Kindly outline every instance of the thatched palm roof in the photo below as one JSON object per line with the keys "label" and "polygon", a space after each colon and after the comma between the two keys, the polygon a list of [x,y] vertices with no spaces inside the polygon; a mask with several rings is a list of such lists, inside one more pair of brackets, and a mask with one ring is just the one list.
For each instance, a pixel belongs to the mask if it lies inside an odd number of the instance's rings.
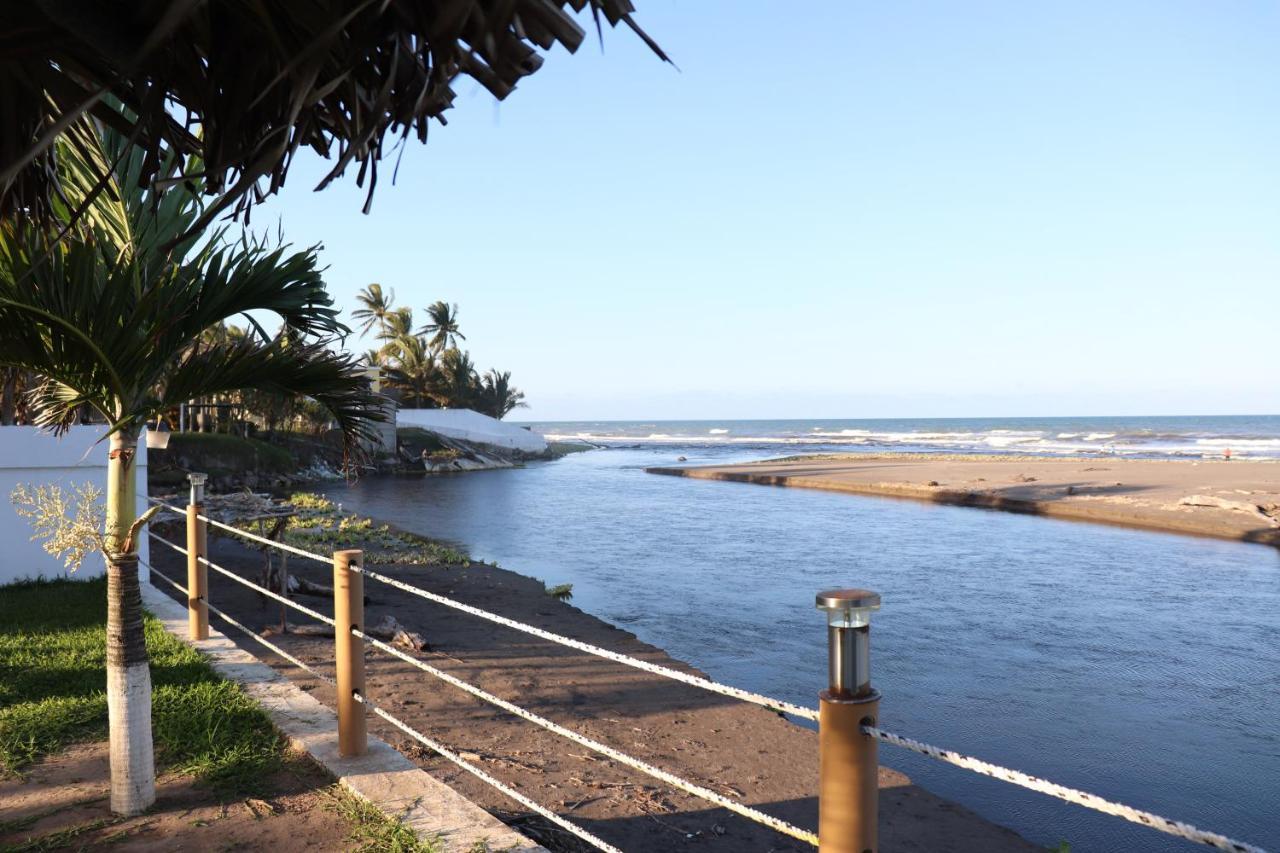
{"label": "thatched palm roof", "polygon": [[55,184],[52,140],[68,122],[85,113],[130,135],[149,153],[143,181],[162,181],[178,171],[168,151],[203,160],[206,192],[220,197],[208,219],[232,205],[238,214],[282,185],[296,150],[307,146],[335,160],[321,187],[354,163],[371,201],[380,160],[411,135],[425,143],[431,118],[441,122],[454,97],[453,82],[460,74],[472,77],[500,99],[542,64],[540,53],[558,42],[571,51],[582,43],[584,32],[565,7],[580,11],[589,5],[597,23],[627,24],[665,60],[661,50],[632,22],[629,0],[25,0],[0,4],[0,217],[17,213],[47,219]]}

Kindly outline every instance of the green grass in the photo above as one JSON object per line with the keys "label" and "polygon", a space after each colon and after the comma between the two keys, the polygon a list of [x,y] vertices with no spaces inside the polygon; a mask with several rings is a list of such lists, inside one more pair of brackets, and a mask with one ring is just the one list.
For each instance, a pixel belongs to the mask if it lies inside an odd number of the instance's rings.
{"label": "green grass", "polygon": [[[0,587],[0,772],[17,775],[40,758],[74,742],[104,739],[108,733],[105,688],[105,579],[86,581],[41,581]],[[265,713],[234,684],[219,677],[191,647],[165,632],[157,621],[147,616],[146,636],[153,681],[153,729],[158,767],[189,773],[227,794],[255,793],[260,779],[280,767],[284,757],[284,744]]]}
{"label": "green grass", "polygon": [[444,849],[438,838],[424,842],[419,840],[414,832],[401,822],[391,818],[369,803],[335,786],[334,799],[336,810],[341,818],[351,826],[350,839],[356,844],[353,848],[361,853],[441,853]]}

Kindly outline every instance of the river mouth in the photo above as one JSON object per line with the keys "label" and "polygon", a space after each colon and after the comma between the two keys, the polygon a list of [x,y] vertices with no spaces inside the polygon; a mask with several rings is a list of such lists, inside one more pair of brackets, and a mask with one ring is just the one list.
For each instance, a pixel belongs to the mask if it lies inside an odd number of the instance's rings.
{"label": "river mouth", "polygon": [[[554,584],[573,583],[574,604],[701,668],[719,680],[799,703],[812,704],[825,674],[822,621],[812,606],[814,592],[828,586],[868,586],[881,592],[885,605],[873,624],[873,676],[883,694],[883,723],[891,729],[1259,844],[1280,836],[1280,741],[1273,715],[1280,695],[1280,555],[1272,548],[944,506],[646,475],[643,467],[701,461],[697,450],[651,447],[586,453],[522,469],[439,477],[389,477],[326,485],[324,491],[351,509],[426,535],[466,545],[473,555]],[[1169,850],[1180,841],[886,747],[882,759],[929,789],[1047,846],[1066,840],[1074,850]]]}

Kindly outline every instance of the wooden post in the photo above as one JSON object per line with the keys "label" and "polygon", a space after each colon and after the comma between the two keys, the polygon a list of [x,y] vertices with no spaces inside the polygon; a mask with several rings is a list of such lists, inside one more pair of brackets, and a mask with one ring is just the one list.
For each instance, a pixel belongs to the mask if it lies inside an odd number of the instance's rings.
{"label": "wooden post", "polygon": [[193,640],[207,640],[209,635],[207,599],[208,590],[206,564],[201,560],[207,560],[207,523],[197,517],[203,514],[202,505],[204,474],[189,475],[192,481],[191,500],[187,507],[186,529],[187,533],[187,571],[189,638]]}
{"label": "wooden post", "polygon": [[354,698],[358,694],[363,698],[365,691],[364,642],[352,635],[351,628],[364,631],[363,594],[363,576],[358,572],[350,569],[360,567],[363,561],[362,550],[343,550],[334,552],[334,582],[335,660],[337,680],[337,706],[339,730],[339,753],[342,758],[366,754],[367,746],[366,714],[363,705]]}
{"label": "wooden post", "polygon": [[824,689],[820,694],[819,729],[820,771],[819,804],[819,853],[876,853],[878,846],[878,743],[860,730],[862,725],[876,725],[880,694],[857,698],[841,698]]}

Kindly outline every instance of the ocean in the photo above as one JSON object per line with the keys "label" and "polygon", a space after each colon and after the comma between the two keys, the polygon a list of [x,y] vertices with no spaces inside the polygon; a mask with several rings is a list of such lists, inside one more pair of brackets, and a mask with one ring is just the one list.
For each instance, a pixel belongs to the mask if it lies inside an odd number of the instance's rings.
{"label": "ocean", "polygon": [[[1235,454],[1257,458],[1280,441],[1280,417],[1250,418],[1108,418],[1031,420],[615,422],[540,425],[549,435],[584,438],[605,448],[516,469],[447,476],[372,477],[323,489],[345,507],[465,547],[475,556],[553,584],[572,583],[574,605],[628,630],[723,681],[799,703],[813,704],[825,678],[825,631],[812,597],[823,588],[861,585],[881,592],[884,603],[872,626],[872,679],[883,692],[882,722],[892,730],[1266,846],[1280,842],[1280,724],[1280,551],[1264,546],[927,503],[649,475],[648,466],[746,461],[797,452],[897,449],[927,452],[1118,453],[1159,456],[1213,454],[1227,441]],[[1146,853],[1200,849],[1153,831],[883,745],[880,758],[925,787],[1049,847],[1066,840],[1073,852]]]}
{"label": "ocean", "polygon": [[716,447],[784,453],[817,452],[900,452],[1118,456],[1141,458],[1191,458],[1220,457],[1228,448],[1235,458],[1280,459],[1280,415],[1254,416],[898,419],[544,422],[527,424],[554,440],[579,440],[608,446],[649,445]]}

